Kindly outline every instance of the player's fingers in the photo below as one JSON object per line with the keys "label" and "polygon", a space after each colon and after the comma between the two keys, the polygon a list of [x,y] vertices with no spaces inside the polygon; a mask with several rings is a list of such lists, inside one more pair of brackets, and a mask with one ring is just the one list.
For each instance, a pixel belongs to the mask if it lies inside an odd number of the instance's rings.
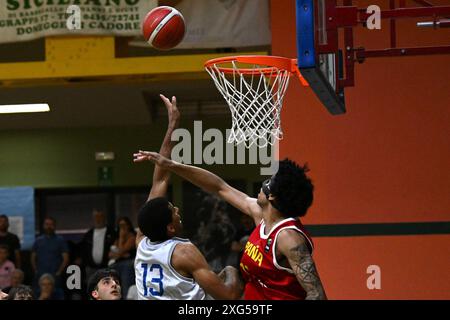
{"label": "player's fingers", "polygon": [[139,152],[133,154],[133,157],[138,158],[143,157],[143,158],[147,157],[147,154],[148,152],[140,150],[139,151]]}
{"label": "player's fingers", "polygon": [[172,105],[169,99],[163,95],[161,93],[160,96],[162,100],[163,100],[164,104],[169,111],[170,109],[170,108]]}
{"label": "player's fingers", "polygon": [[153,162],[156,162],[159,158],[159,154],[154,152],[148,152],[148,154],[146,155],[149,160]]}
{"label": "player's fingers", "polygon": [[141,159],[148,160],[149,159],[149,155],[144,154],[141,154],[137,157],[139,158],[143,158]]}

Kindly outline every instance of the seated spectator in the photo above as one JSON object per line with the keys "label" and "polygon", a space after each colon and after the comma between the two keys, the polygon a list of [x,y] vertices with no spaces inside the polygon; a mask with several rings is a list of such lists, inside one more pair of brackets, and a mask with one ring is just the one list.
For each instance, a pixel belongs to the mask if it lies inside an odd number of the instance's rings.
{"label": "seated spectator", "polygon": [[13,273],[15,269],[15,267],[13,263],[9,260],[8,259],[9,251],[7,246],[5,245],[0,245],[0,289],[5,289],[11,286],[11,282]]}
{"label": "seated spectator", "polygon": [[118,272],[112,269],[100,269],[91,276],[88,281],[88,295],[90,299],[97,300],[121,300],[121,287]]}
{"label": "seated spectator", "polygon": [[8,293],[9,293],[12,288],[16,288],[21,285],[23,284],[24,278],[24,272],[20,269],[15,269],[12,275],[11,280],[11,286],[3,289],[3,292]]}
{"label": "seated spectator", "polygon": [[34,300],[33,290],[29,286],[23,285],[18,286],[18,287],[11,289],[7,298],[9,300]]}
{"label": "seated spectator", "polygon": [[38,300],[64,300],[64,297],[62,291],[55,288],[55,280],[54,278],[51,274],[47,273],[42,275],[39,279],[39,291]]}
{"label": "seated spectator", "polygon": [[122,217],[118,219],[118,232],[117,230],[118,237],[111,248],[109,255],[111,260],[110,263],[110,267],[116,270],[119,274],[120,279],[123,292],[128,292],[129,287],[135,283],[134,266],[134,260],[136,253],[136,247],[135,243],[136,239],[136,233],[130,219],[126,217]]}
{"label": "seated spectator", "polygon": [[13,262],[16,268],[21,268],[21,264],[20,247],[21,249],[19,238],[14,234],[8,231],[9,227],[9,220],[8,216],[4,215],[0,215],[0,245],[4,245],[8,246],[9,252],[9,256],[8,254],[9,260]]}

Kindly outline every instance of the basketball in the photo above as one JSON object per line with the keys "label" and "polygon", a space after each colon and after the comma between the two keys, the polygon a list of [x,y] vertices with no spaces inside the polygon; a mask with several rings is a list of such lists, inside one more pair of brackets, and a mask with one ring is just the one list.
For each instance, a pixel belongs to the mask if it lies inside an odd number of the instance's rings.
{"label": "basketball", "polygon": [[153,47],[159,50],[169,50],[177,46],[182,40],[185,34],[185,30],[186,30],[184,18],[180,12],[174,8],[167,6],[159,6],[149,12],[144,19],[142,29],[145,40]]}

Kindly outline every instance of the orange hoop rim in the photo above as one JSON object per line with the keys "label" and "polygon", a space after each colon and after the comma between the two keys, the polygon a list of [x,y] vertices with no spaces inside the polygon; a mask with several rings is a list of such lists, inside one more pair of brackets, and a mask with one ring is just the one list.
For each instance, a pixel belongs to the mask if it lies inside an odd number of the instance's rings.
{"label": "orange hoop rim", "polygon": [[[275,77],[277,75],[279,70],[283,70],[288,71],[291,75],[293,74],[297,75],[299,79],[304,86],[308,86],[307,81],[302,76],[298,68],[297,59],[295,59],[277,56],[251,55],[243,55],[239,56],[229,56],[216,58],[208,60],[204,65],[205,68],[210,69],[216,69],[221,72],[227,74],[232,74],[237,71],[242,74],[247,75],[252,75],[263,74],[266,76],[271,76]],[[237,62],[250,64],[268,66],[266,67],[242,68],[236,68],[222,67],[219,65],[231,62]]]}
{"label": "orange hoop rim", "polygon": [[[237,70],[244,74],[248,74],[263,73],[267,75],[273,74],[275,70],[285,70],[291,73],[296,73],[297,67],[297,60],[283,57],[275,56],[249,55],[244,55],[240,56],[230,56],[217,58],[209,60],[204,64],[205,68],[210,68],[215,65],[219,71],[226,73],[232,73]],[[237,62],[250,64],[267,66],[268,67],[242,68],[232,68],[222,67],[219,65],[226,63],[233,62],[233,61]]]}

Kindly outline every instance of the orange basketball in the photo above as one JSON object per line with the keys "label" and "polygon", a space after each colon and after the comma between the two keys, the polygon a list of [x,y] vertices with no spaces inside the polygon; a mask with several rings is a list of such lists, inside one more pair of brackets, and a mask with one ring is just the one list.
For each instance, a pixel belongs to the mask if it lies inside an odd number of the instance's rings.
{"label": "orange basketball", "polygon": [[185,30],[186,30],[184,18],[180,12],[174,8],[167,6],[159,6],[149,12],[144,19],[142,29],[145,40],[153,47],[159,50],[168,50],[173,48],[181,42],[185,34]]}

